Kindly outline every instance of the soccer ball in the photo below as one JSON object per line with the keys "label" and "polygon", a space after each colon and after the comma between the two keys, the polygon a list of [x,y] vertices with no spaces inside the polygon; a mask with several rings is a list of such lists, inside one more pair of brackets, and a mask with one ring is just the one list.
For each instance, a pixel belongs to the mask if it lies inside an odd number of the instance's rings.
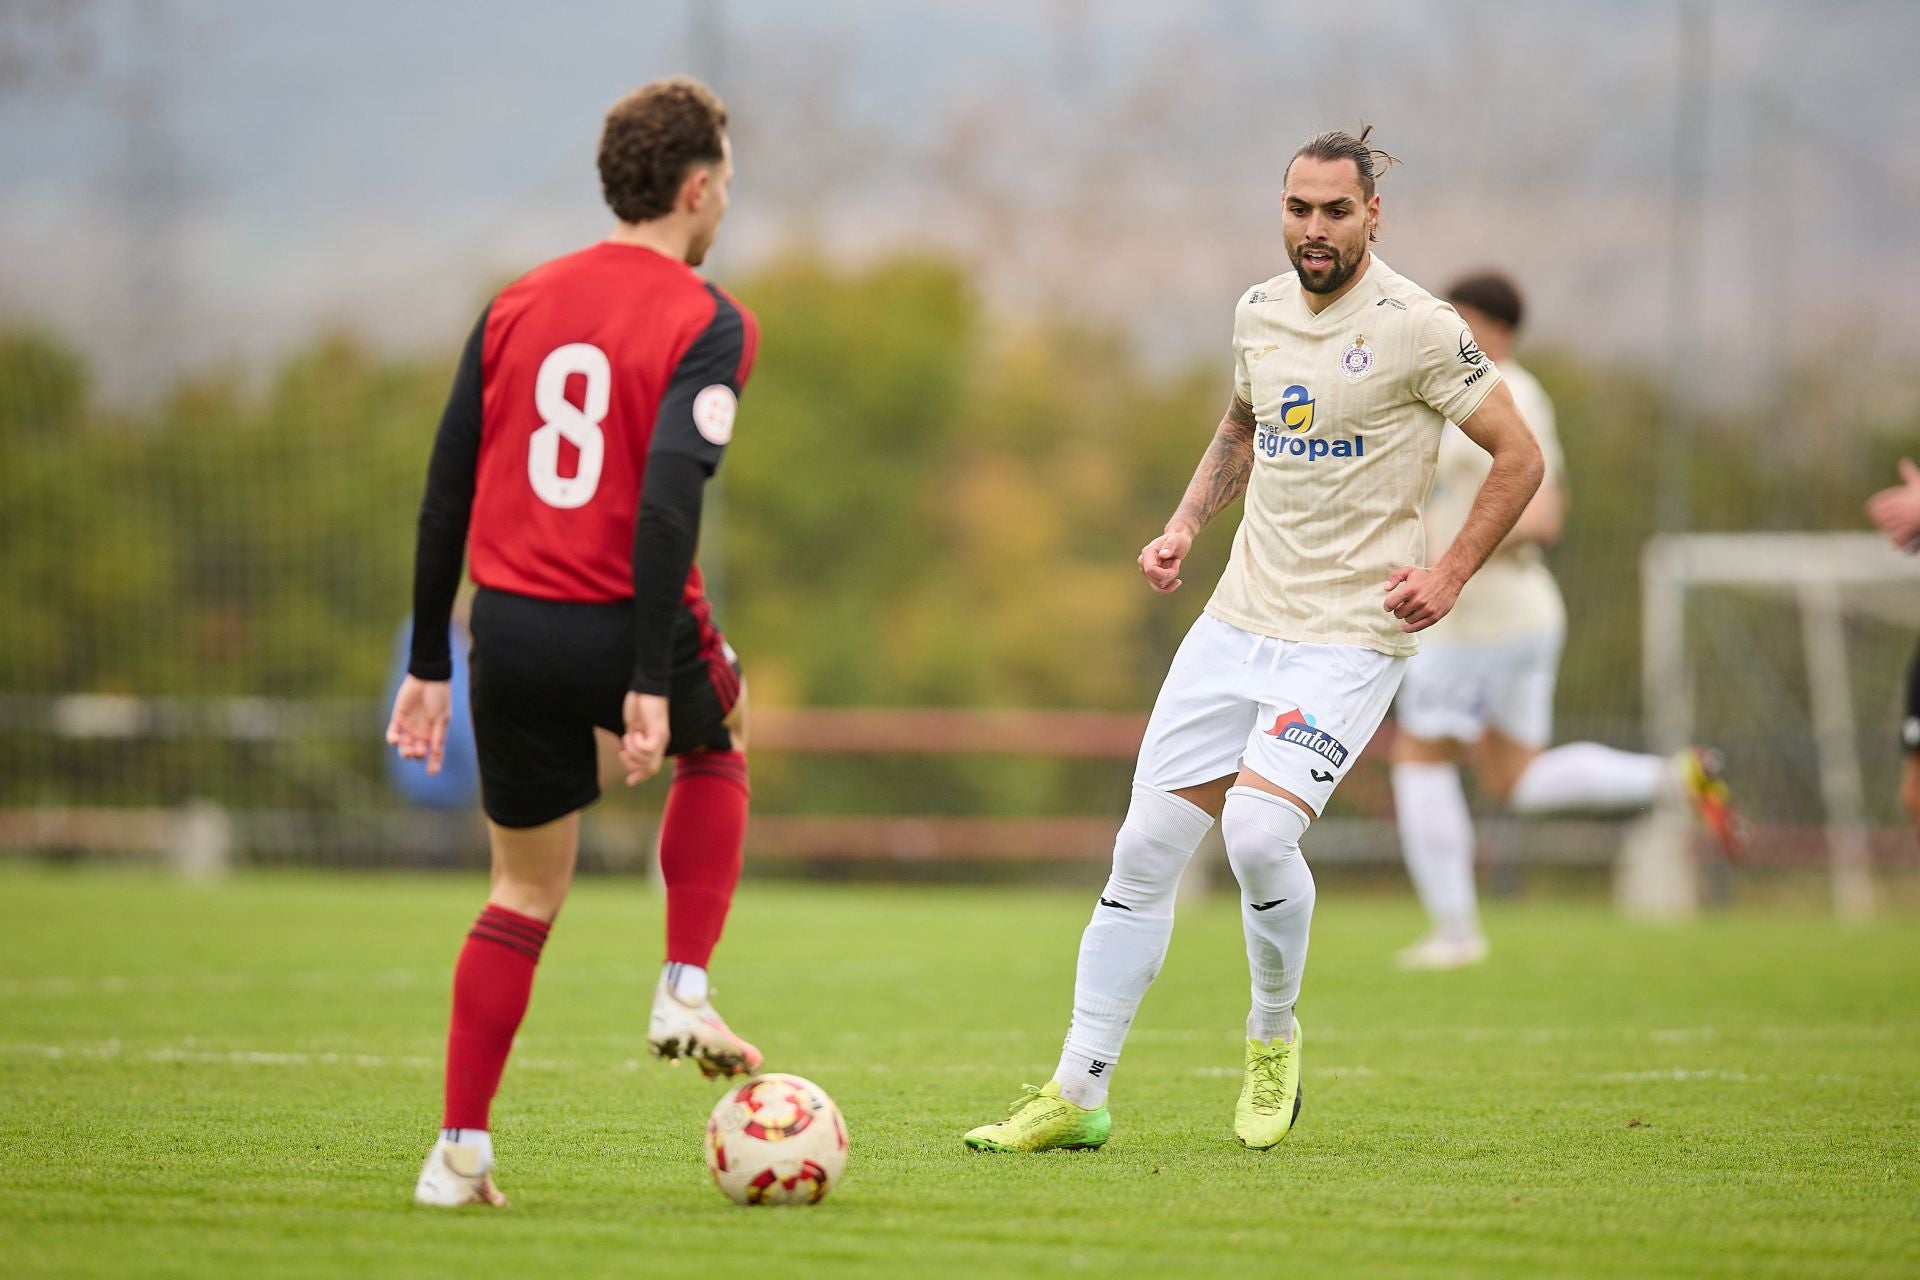
{"label": "soccer ball", "polygon": [[791,1074],[767,1073],[730,1088],[714,1107],[707,1124],[706,1159],[716,1186],[734,1201],[743,1204],[817,1204],[840,1179],[848,1153],[847,1130],[838,1108],[824,1091],[806,1079]]}

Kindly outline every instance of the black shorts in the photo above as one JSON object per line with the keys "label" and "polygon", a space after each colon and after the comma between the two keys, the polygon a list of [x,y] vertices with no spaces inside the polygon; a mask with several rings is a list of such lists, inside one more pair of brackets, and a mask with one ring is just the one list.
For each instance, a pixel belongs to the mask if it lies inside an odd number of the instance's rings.
{"label": "black shorts", "polygon": [[[592,804],[600,795],[594,727],[624,732],[623,707],[634,663],[632,603],[573,603],[548,601],[482,588],[473,600],[470,690],[485,813],[502,827],[523,828],[541,825]],[[734,739],[725,721],[740,698],[741,678],[737,659],[712,621],[706,600],[697,597],[682,603],[673,623],[669,754],[732,749]]]}

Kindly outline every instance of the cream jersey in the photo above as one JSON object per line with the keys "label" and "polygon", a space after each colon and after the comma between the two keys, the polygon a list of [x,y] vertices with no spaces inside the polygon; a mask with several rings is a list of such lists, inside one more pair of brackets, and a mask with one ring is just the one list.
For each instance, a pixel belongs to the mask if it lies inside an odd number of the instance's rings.
{"label": "cream jersey", "polygon": [[1235,309],[1235,386],[1256,418],[1252,472],[1230,559],[1206,612],[1242,630],[1286,640],[1365,647],[1396,657],[1416,652],[1418,638],[1383,608],[1387,576],[1396,567],[1425,564],[1422,506],[1433,481],[1441,433],[1448,420],[1468,418],[1502,377],[1454,309],[1375,259],[1352,290],[1318,315],[1309,310],[1296,274],[1290,272],[1250,289]]}
{"label": "cream jersey", "polygon": [[[1565,611],[1560,592],[1537,543],[1520,543],[1497,548],[1478,572],[1465,584],[1452,611],[1425,633],[1433,643],[1485,644],[1565,629]],[[1426,509],[1427,543],[1436,558],[1444,553],[1464,526],[1472,504],[1491,467],[1491,456],[1451,423],[1442,434],[1434,488]],[[1558,442],[1552,404],[1535,377],[1511,359],[1500,366],[1517,406],[1538,441],[1544,458],[1543,486],[1564,483],[1564,458]]]}

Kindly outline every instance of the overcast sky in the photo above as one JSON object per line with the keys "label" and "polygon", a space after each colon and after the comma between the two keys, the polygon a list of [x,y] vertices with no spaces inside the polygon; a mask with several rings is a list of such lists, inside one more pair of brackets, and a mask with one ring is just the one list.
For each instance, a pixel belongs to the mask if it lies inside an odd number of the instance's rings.
{"label": "overcast sky", "polygon": [[[1491,263],[1516,271],[1534,294],[1538,338],[1660,361],[1680,338],[1709,383],[1737,389],[1770,360],[1832,339],[1876,378],[1912,366],[1920,301],[1920,4],[1705,0],[1707,61],[1680,75],[1681,0],[1382,0],[1356,7],[1255,0],[1167,3],[1106,0],[689,4],[486,0],[78,0],[0,12],[0,316],[47,321],[76,338],[119,392],[178,364],[259,363],[324,327],[344,324],[404,349],[452,351],[490,285],[605,232],[592,158],[600,116],[619,94],[650,77],[689,69],[712,77],[733,108],[739,173],[734,210],[711,270],[723,279],[792,244],[819,244],[849,260],[928,243],[973,262],[997,307],[1090,310],[1129,329],[1166,362],[1223,351],[1233,297],[1282,267],[1274,212],[1284,159],[1307,134],[1368,119],[1405,164],[1385,182],[1387,260],[1435,288],[1453,271]],[[1677,123],[1685,112],[1688,168],[1697,165],[1696,275],[1672,278]]]}

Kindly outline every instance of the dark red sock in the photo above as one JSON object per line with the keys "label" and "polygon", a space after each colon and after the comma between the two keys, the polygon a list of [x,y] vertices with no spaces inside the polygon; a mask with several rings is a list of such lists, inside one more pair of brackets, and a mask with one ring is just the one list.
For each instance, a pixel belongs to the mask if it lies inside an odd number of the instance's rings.
{"label": "dark red sock", "polygon": [[660,857],[666,892],[666,961],[706,967],[722,932],[740,874],[749,797],[746,757],[738,751],[717,752],[707,751],[678,756],[662,822]]}
{"label": "dark red sock", "polygon": [[443,1128],[488,1129],[490,1108],[516,1033],[528,1005],[536,965],[549,932],[550,925],[490,903],[482,911],[461,950],[454,972],[452,1017],[448,1040]]}

